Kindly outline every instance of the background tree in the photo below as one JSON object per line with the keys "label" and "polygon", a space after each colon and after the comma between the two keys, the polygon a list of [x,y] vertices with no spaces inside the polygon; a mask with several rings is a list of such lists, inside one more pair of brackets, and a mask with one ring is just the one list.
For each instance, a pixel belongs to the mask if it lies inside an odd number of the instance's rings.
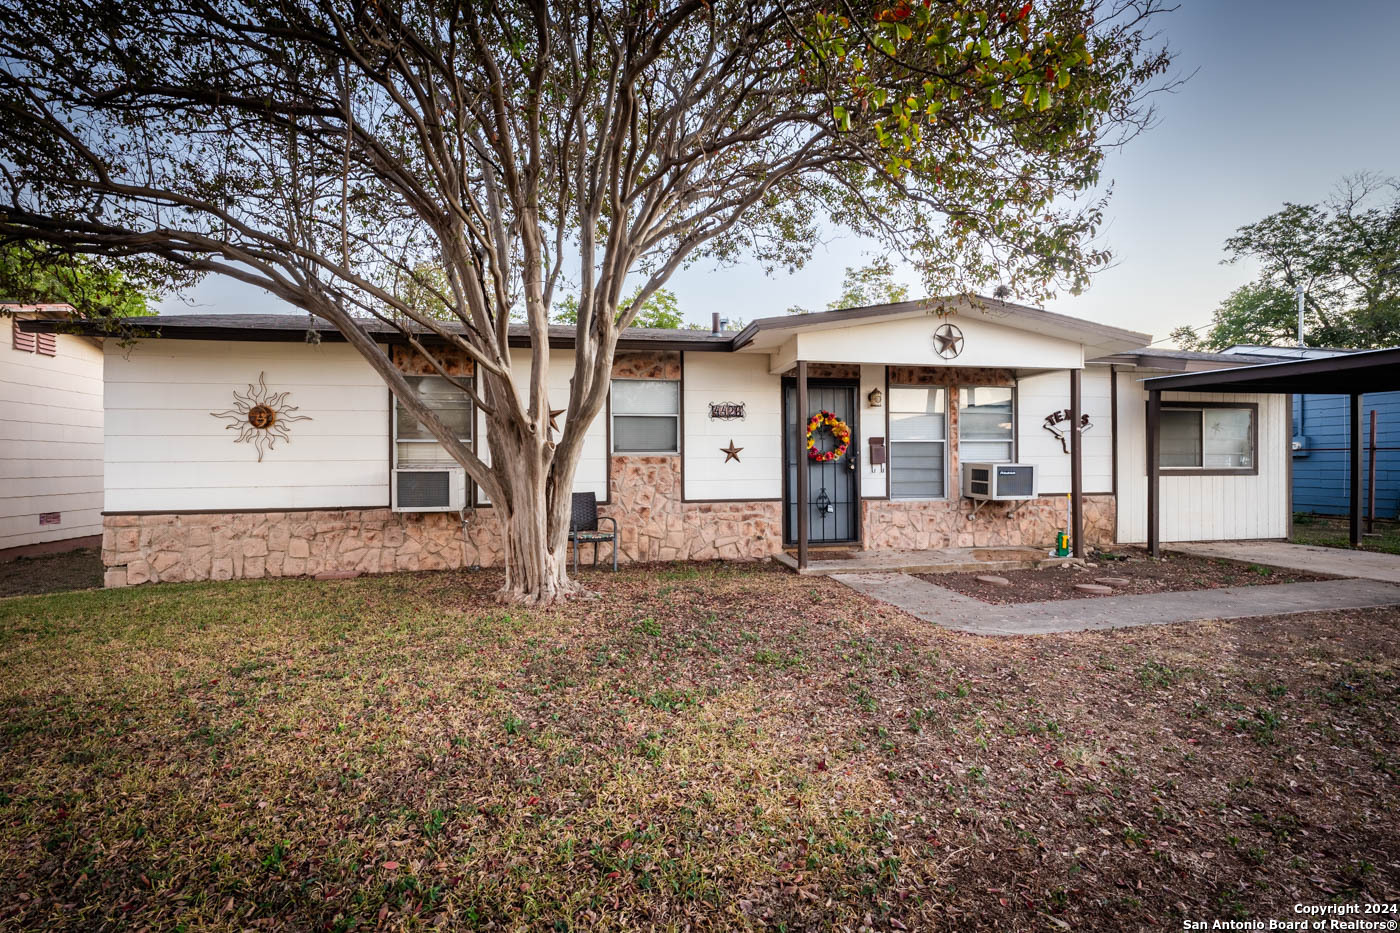
{"label": "background tree", "polygon": [[[959,293],[997,279],[1030,296],[1080,286],[1108,257],[1092,245],[1103,205],[1095,196],[1104,151],[1143,128],[1151,114],[1142,97],[1169,64],[1147,34],[1158,0],[901,1],[602,0],[356,3],[339,0],[39,0],[0,7],[0,238],[41,240],[72,253],[154,256],[185,271],[226,275],[256,285],[337,328],[491,499],[505,536],[506,598],[544,604],[577,588],[564,572],[570,493],[586,430],[605,404],[618,335],[683,263],[753,258],[771,268],[800,266],[823,224],[838,225],[917,258],[930,291]],[[476,361],[477,382],[453,379],[484,413],[492,463],[486,464],[422,403],[365,326],[383,320],[432,362],[448,346]],[[567,401],[548,398],[548,321],[564,273],[577,278],[574,369]],[[530,352],[520,361],[509,350],[512,315]],[[562,432],[550,432],[550,407],[567,408]],[[629,304],[622,299],[629,275],[642,284]]]}
{"label": "background tree", "polygon": [[1260,263],[1257,280],[1234,291],[1215,312],[1209,329],[1199,336],[1190,328],[1178,328],[1172,336],[1185,349],[1220,350],[1234,344],[1297,345],[1297,286],[1305,287],[1304,340],[1311,346],[1373,348],[1400,345],[1400,181],[1375,175],[1358,175],[1343,180],[1335,194],[1324,205],[1287,204],[1279,211],[1255,223],[1243,226],[1226,242],[1227,264],[1249,259]]}
{"label": "background tree", "polygon": [[[636,309],[632,321],[632,326],[646,328],[669,329],[681,329],[684,325],[684,318],[679,308],[677,296],[669,289],[659,288]],[[577,296],[569,295],[560,301],[553,321],[562,324],[577,324],[579,302]],[[631,307],[638,299],[641,291],[640,285],[619,307],[623,313],[633,313]]]}
{"label": "background tree", "polygon": [[[879,258],[862,267],[846,267],[840,295],[827,303],[827,310],[859,307],[878,304],[902,302],[908,298],[909,287],[895,280],[893,264],[888,258]],[[794,304],[787,309],[788,313],[803,314],[811,312],[808,308]]]}
{"label": "background tree", "polygon": [[25,303],[65,303],[71,305],[82,315],[93,318],[123,318],[148,314],[148,301],[154,297],[152,269],[121,269],[99,257],[80,256],[58,252],[40,243],[13,241],[0,246],[0,299]]}
{"label": "background tree", "polygon": [[887,303],[895,303],[907,300],[910,287],[895,280],[893,266],[888,258],[879,258],[860,268],[846,267],[841,295],[826,304],[828,309],[850,308]]}

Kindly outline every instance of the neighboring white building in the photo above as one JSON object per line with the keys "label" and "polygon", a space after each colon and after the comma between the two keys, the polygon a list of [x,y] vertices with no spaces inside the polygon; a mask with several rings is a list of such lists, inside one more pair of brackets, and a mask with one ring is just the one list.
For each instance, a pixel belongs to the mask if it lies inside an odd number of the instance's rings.
{"label": "neighboring white building", "polygon": [[[1066,436],[1073,378],[1081,385],[1083,539],[1090,544],[1141,543],[1146,539],[1145,393],[1142,378],[1254,361],[1148,349],[1150,336],[986,298],[940,318],[921,302],[760,319],[739,332],[628,330],[619,341],[610,405],[590,428],[574,490],[596,493],[602,513],[619,521],[623,560],[759,558],[775,555],[798,539],[798,469],[808,470],[808,541],[864,549],[1012,546],[1047,548],[1066,525],[1072,463]],[[324,323],[321,343],[306,343],[306,318],[274,315],[158,317],[142,325],[161,337],[107,347],[104,553],[110,586],[137,582],[499,564],[499,528],[486,499],[465,482],[460,500],[452,495],[454,467],[396,406],[372,368]],[[1163,424],[1162,539],[1284,538],[1289,524],[1287,397],[1167,394]],[[485,457],[484,418],[384,327],[381,347],[431,395]],[[1030,498],[986,503],[964,496],[962,463],[1022,464],[1035,478]],[[807,419],[826,409],[851,431],[850,447],[830,462],[806,453]],[[572,328],[551,328],[551,407],[565,409],[572,366]],[[282,439],[250,424],[247,409],[263,396],[276,396]],[[528,376],[527,336],[513,333],[518,377]],[[798,360],[808,373],[808,410],[796,412]],[[408,509],[410,496],[442,497],[435,511]],[[471,363],[449,360],[455,375],[471,377]],[[819,451],[832,445],[831,433],[820,429]]]}
{"label": "neighboring white building", "polygon": [[103,480],[103,383],[104,355],[100,340],[67,334],[23,332],[19,320],[66,319],[72,312],[67,305],[0,305],[5,314],[0,321],[5,331],[0,356],[0,560],[21,555],[96,545],[102,532]]}

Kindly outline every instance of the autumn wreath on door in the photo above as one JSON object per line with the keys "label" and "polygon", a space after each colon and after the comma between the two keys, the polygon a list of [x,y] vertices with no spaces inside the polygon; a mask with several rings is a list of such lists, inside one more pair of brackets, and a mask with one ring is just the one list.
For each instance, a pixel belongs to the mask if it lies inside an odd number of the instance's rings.
{"label": "autumn wreath on door", "polygon": [[[849,446],[851,435],[849,427],[830,411],[822,410],[812,416],[807,423],[806,443],[809,460],[820,462],[830,462],[838,459],[845,454]],[[835,442],[835,446],[828,450],[818,450],[817,445],[818,434],[828,430]]]}

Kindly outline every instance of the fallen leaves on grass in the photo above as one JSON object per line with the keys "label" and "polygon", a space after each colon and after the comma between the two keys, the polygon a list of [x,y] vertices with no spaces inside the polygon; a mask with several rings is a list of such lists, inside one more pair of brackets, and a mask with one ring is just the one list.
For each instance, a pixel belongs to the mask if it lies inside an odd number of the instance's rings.
{"label": "fallen leaves on grass", "polygon": [[8,601],[0,609],[0,926],[347,929],[366,926],[615,927],[1037,927],[1121,929],[1206,917],[1286,915],[1295,901],[1396,898],[1400,760],[1396,632],[1400,614],[1383,610],[1029,638],[991,639],[948,633],[819,581],[758,567],[641,568],[587,579],[602,596],[543,613],[488,608],[493,574],[397,575],[334,583],[292,580],[152,587]]}

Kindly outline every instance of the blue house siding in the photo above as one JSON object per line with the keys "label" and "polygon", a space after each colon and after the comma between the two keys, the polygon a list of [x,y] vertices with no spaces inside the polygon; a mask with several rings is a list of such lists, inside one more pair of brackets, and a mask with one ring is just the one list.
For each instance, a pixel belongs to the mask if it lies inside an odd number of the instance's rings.
{"label": "blue house siding", "polygon": [[[1295,511],[1345,515],[1348,510],[1349,486],[1348,446],[1349,440],[1348,395],[1308,395],[1293,397],[1294,436],[1306,438],[1305,449],[1293,454],[1293,507]],[[1369,421],[1372,408],[1378,412],[1376,467],[1376,517],[1395,518],[1400,511],[1400,392],[1367,394],[1363,399],[1363,481],[1362,499],[1364,511],[1369,491],[1366,484],[1369,450]]]}

